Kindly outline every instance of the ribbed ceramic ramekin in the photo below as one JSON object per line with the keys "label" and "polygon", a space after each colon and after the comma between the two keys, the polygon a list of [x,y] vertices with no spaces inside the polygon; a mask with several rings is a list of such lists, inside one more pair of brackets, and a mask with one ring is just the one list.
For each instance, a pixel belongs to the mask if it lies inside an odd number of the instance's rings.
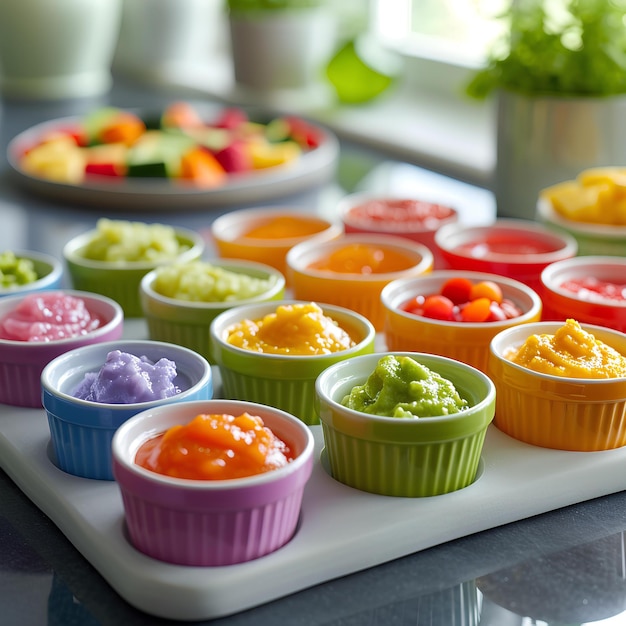
{"label": "ribbed ceramic ramekin", "polygon": [[508,277],[522,282],[541,294],[542,285],[540,279],[541,271],[550,263],[575,256],[578,249],[577,243],[574,237],[564,232],[558,232],[542,224],[523,219],[500,218],[491,224],[468,227],[463,223],[449,224],[439,229],[435,236],[435,244],[449,269],[486,272]]}
{"label": "ribbed ceramic ramekin", "polygon": [[[287,273],[294,298],[331,304],[356,311],[368,319],[378,331],[382,331],[384,324],[384,312],[380,299],[382,288],[393,280],[418,276],[432,271],[434,260],[432,252],[425,245],[396,236],[361,233],[354,233],[331,241],[321,242],[308,241],[297,245],[287,253]],[[403,261],[393,265],[399,269],[384,270],[385,261],[380,264],[381,270],[368,273],[361,272],[359,255],[367,254],[380,258],[394,257]],[[355,266],[354,271],[336,271],[329,269],[319,269],[312,265],[332,259],[336,255],[350,256]]]}
{"label": "ribbed ceramic ramekin", "polygon": [[[598,451],[616,448],[626,445],[626,378],[577,378],[541,373],[512,362],[507,356],[508,351],[519,347],[532,335],[552,335],[563,326],[563,322],[537,322],[507,329],[495,336],[491,343],[487,373],[494,382],[497,392],[497,409],[494,423],[498,428],[512,437],[530,444],[548,448],[578,451]],[[626,356],[626,334],[604,327],[582,324],[582,329],[590,333],[597,339]]]}
{"label": "ribbed ceramic ramekin", "polygon": [[142,317],[139,289],[142,277],[159,265],[168,262],[184,262],[200,258],[204,251],[205,245],[201,236],[193,230],[176,227],[175,234],[182,251],[176,258],[165,261],[103,261],[86,258],[83,251],[97,234],[96,230],[88,231],[70,240],[64,247],[63,254],[71,281],[74,288],[101,294],[110,297],[121,305],[126,317]]}
{"label": "ribbed ceramic ramekin", "polygon": [[363,385],[374,371],[383,354],[379,353],[355,357],[335,364],[324,371],[316,381],[317,402],[324,435],[325,453],[330,474],[337,480],[356,489],[388,496],[419,497],[440,495],[467,487],[476,479],[487,428],[493,419],[495,407],[495,386],[485,374],[466,364],[436,355],[408,352],[392,352],[396,356],[407,356],[452,382],[459,393],[468,402],[469,408],[443,416],[412,418],[387,417],[370,414],[346,407],[340,402],[357,385]]}
{"label": "ribbed ceramic ramekin", "polygon": [[[81,300],[91,315],[99,318],[101,322],[99,327],[85,334],[48,341],[26,341],[0,338],[0,403],[26,407],[41,408],[41,375],[44,368],[51,360],[73,349],[83,346],[117,339],[122,336],[124,318],[122,309],[118,303],[101,295],[79,291],[62,289],[43,292],[54,295],[59,294]],[[45,304],[29,303],[39,295],[31,292],[30,294],[8,296],[0,299],[0,320],[11,314],[22,305],[45,309]]]}
{"label": "ribbed ceramic ramekin", "polygon": [[[231,259],[214,259],[205,262],[216,268],[253,279],[260,279],[269,283],[267,289],[255,296],[223,301],[208,301],[186,300],[169,297],[159,293],[155,286],[159,270],[153,270],[141,279],[140,294],[143,312],[151,339],[179,344],[195,350],[211,361],[209,326],[216,316],[232,307],[257,302],[280,300],[284,298],[285,290],[285,278],[279,271],[270,266],[250,261]],[[186,264],[179,266],[184,268]]]}
{"label": "ribbed ceramic ramekin", "polygon": [[272,266],[286,276],[286,255],[290,249],[301,242],[313,239],[319,242],[337,238],[344,233],[341,225],[319,215],[288,207],[254,207],[231,211],[214,220],[210,229],[211,239],[220,257],[232,259],[244,259]]}
{"label": "ribbed ceramic ramekin", "polygon": [[32,263],[32,267],[38,278],[32,282],[19,285],[13,285],[9,287],[0,287],[0,297],[12,295],[24,295],[35,291],[50,290],[58,289],[62,288],[63,270],[63,266],[60,260],[51,255],[39,252],[27,250],[13,250],[16,259],[23,259]]}
{"label": "ribbed ceramic ramekin", "polygon": [[[626,333],[626,257],[610,256],[579,256],[550,264],[544,269],[541,275],[543,286],[543,299],[544,307],[542,317],[543,321],[563,321],[571,317],[582,323],[606,326]],[[575,284],[588,286],[575,288]]]}
{"label": "ribbed ceramic ramekin", "polygon": [[232,345],[227,341],[230,327],[245,320],[257,320],[274,313],[279,306],[295,304],[307,304],[306,302],[287,300],[245,305],[233,308],[216,317],[211,326],[211,344],[214,361],[219,367],[225,397],[262,403],[277,407],[295,415],[308,424],[318,424],[318,419],[315,410],[315,380],[324,369],[334,363],[359,354],[372,353],[375,347],[375,330],[369,321],[354,311],[330,305],[320,305],[324,314],[329,317],[350,334],[356,345],[344,350],[317,355],[273,354],[253,351]]}
{"label": "ribbed ceramic ramekin", "polygon": [[[144,410],[165,404],[210,399],[213,393],[213,379],[210,365],[202,356],[186,348],[172,344],[147,340],[118,340],[75,349],[56,358],[45,367],[41,376],[43,403],[48,419],[55,464],[65,472],[86,478],[105,480],[113,480],[111,449],[112,438],[117,428],[132,416]],[[165,357],[176,364],[176,377],[173,382],[181,391],[175,395],[143,402],[116,403],[85,400],[74,397],[76,390],[86,374],[98,372],[105,363],[108,354],[115,349],[140,358],[145,355],[153,364]],[[134,374],[127,368],[119,367],[119,374],[122,386]],[[158,384],[153,383],[154,392]]]}
{"label": "ribbed ceramic ramekin", "polygon": [[[384,340],[388,351],[409,351],[433,353],[462,361],[486,372],[490,341],[500,331],[511,326],[541,320],[542,301],[535,291],[521,282],[492,274],[467,271],[440,270],[420,277],[392,281],[381,291],[381,299],[385,312]],[[501,289],[503,298],[507,299],[522,312],[519,316],[499,321],[473,322],[447,321],[425,317],[404,310],[404,305],[417,296],[426,296],[439,293],[446,280],[462,277],[474,282],[489,281],[496,283]]]}
{"label": "ribbed ceramic ramekin", "polygon": [[[228,400],[211,400],[173,404],[147,410],[128,420],[115,434],[112,445],[115,478],[121,490],[130,542],[140,551],[156,559],[187,566],[221,566],[250,561],[275,551],[292,539],[300,519],[302,495],[313,468],[313,437],[309,428],[294,416],[274,408],[254,403]],[[199,414],[227,414],[236,416],[245,412],[261,417],[265,425],[278,437],[289,443],[295,458],[287,465],[256,475],[228,480],[198,480],[174,478],[145,469],[135,462],[137,450],[144,442],[176,425],[186,424]]]}

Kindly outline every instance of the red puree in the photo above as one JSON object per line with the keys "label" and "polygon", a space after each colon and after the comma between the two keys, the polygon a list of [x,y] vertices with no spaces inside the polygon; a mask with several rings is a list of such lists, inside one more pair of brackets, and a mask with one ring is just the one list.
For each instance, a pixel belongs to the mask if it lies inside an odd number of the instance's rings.
{"label": "red puree", "polygon": [[600,280],[593,277],[584,277],[586,278],[568,280],[561,284],[561,288],[577,294],[583,300],[594,302],[600,302],[608,300],[622,302],[626,302],[626,283],[618,283]]}
{"label": "red puree", "polygon": [[426,228],[435,229],[441,221],[449,219],[455,213],[450,207],[411,199],[379,199],[369,201],[351,208],[348,212],[348,219],[365,227],[372,222],[381,223],[384,227],[401,229],[408,224],[416,224]]}
{"label": "red puree", "polygon": [[527,254],[543,254],[555,251],[555,247],[547,242],[530,238],[525,238],[520,235],[514,234],[507,235],[502,234],[492,236],[457,246],[454,251],[458,253],[463,254],[477,258],[483,258],[490,254],[522,255]]}
{"label": "red puree", "polygon": [[57,292],[44,292],[28,295],[22,299],[15,309],[6,314],[0,321],[0,339],[17,341],[40,342],[45,342],[69,338],[89,333],[101,326],[102,320],[88,310],[83,299]]}

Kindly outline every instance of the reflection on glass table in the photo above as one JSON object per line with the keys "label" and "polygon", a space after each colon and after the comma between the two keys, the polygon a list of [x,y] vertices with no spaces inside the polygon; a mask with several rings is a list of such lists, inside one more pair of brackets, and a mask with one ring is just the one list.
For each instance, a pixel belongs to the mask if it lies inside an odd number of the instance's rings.
{"label": "reflection on glass table", "polygon": [[477,590],[483,595],[481,626],[556,626],[593,625],[614,626],[626,624],[626,556],[623,531],[586,544],[523,562],[512,567],[479,577],[476,581]]}

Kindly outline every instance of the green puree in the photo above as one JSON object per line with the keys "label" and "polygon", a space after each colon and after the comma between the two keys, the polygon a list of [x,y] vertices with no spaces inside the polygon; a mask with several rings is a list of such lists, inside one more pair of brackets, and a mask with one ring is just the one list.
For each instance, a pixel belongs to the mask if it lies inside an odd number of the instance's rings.
{"label": "green puree", "polygon": [[460,396],[452,382],[409,357],[403,356],[386,355],[380,359],[375,369],[364,384],[355,386],[342,400],[342,404],[349,408],[377,416],[408,418],[442,416],[460,412],[468,408],[468,402]]}

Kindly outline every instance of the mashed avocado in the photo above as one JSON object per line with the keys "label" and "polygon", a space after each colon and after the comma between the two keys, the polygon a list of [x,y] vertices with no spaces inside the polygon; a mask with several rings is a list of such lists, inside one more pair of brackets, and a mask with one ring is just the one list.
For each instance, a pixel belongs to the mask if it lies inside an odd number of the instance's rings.
{"label": "mashed avocado", "polygon": [[407,418],[443,416],[459,412],[468,408],[468,402],[461,397],[452,382],[409,357],[403,356],[386,355],[380,359],[374,371],[363,385],[357,385],[341,400],[344,406],[359,411],[379,416]]}

